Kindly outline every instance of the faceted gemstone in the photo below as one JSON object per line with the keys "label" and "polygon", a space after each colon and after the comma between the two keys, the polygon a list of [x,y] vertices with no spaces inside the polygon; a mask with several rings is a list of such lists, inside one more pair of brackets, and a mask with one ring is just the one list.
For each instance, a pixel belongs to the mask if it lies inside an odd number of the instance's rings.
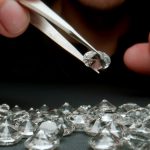
{"label": "faceted gemstone", "polygon": [[58,125],[53,121],[47,120],[49,121],[45,121],[40,124],[39,127],[40,130],[44,130],[48,136],[51,135],[55,136],[59,138],[61,138],[63,135],[63,131],[62,127]]}
{"label": "faceted gemstone", "polygon": [[106,124],[106,125],[112,121],[113,121],[114,117],[115,114],[113,113],[104,113],[101,117],[101,121]]}
{"label": "faceted gemstone", "polygon": [[54,121],[58,120],[61,115],[59,110],[58,109],[54,109],[52,110],[48,113],[49,114],[44,115],[45,120],[50,120]]}
{"label": "faceted gemstone", "polygon": [[9,105],[5,104],[1,104],[3,105],[0,105],[0,120],[4,118],[2,117],[8,116],[6,115],[11,115],[11,113]]}
{"label": "faceted gemstone", "polygon": [[30,115],[32,122],[33,122],[38,125],[40,123],[44,120],[44,119],[41,112],[39,110],[35,110],[37,111],[31,113],[30,111]]}
{"label": "faceted gemstone", "polygon": [[61,118],[57,121],[59,121],[59,124],[61,124],[61,128],[62,126],[64,133],[63,131],[63,136],[65,136],[69,135],[75,131],[75,127],[73,123],[66,118]]}
{"label": "faceted gemstone", "polygon": [[12,114],[12,119],[16,126],[19,126],[20,124],[21,123],[25,121],[25,120],[29,118],[29,113],[27,111],[23,110],[19,111],[17,111]]}
{"label": "faceted gemstone", "polygon": [[137,109],[141,107],[135,103],[127,103],[125,104],[124,104],[118,107],[118,108],[117,112],[120,113],[124,114],[125,113],[131,110]]}
{"label": "faceted gemstone", "polygon": [[20,106],[16,105],[11,109],[13,111],[11,112],[15,112],[14,113],[22,110]]}
{"label": "faceted gemstone", "polygon": [[0,104],[0,113],[6,113],[10,110],[10,106],[6,104],[2,104],[1,106]]}
{"label": "faceted gemstone", "polygon": [[100,118],[97,119],[91,122],[90,123],[89,125],[85,126],[85,129],[84,129],[86,133],[87,134],[91,136],[96,136],[99,132],[100,134],[101,130],[105,127],[101,124],[101,122]]}
{"label": "faceted gemstone", "polygon": [[20,135],[16,128],[12,125],[8,123],[7,119],[4,119],[4,122],[1,122],[0,127],[0,145],[5,146],[12,145],[18,143],[22,138],[21,133]]}
{"label": "faceted gemstone", "polygon": [[74,110],[74,109],[69,103],[65,102],[59,109],[59,111],[65,115],[67,115],[71,114]]}
{"label": "faceted gemstone", "polygon": [[85,126],[87,126],[89,124],[90,120],[89,120],[87,115],[83,114],[79,114],[77,115],[72,115],[68,116],[68,118],[74,125],[76,129],[75,131],[84,131]]}
{"label": "faceted gemstone", "polygon": [[139,129],[130,130],[124,138],[125,139],[130,142],[130,143],[132,146],[133,147],[136,149],[140,148],[144,143],[149,141],[150,133],[149,131],[149,133],[143,128],[137,128]]}
{"label": "faceted gemstone", "polygon": [[122,138],[124,135],[127,129],[126,127],[120,124],[113,121],[111,122],[110,122],[106,128],[114,135],[119,138]]}
{"label": "faceted gemstone", "polygon": [[39,111],[43,114],[47,114],[48,113],[50,108],[45,104],[43,104],[39,109]]}
{"label": "faceted gemstone", "polygon": [[115,106],[108,101],[109,100],[104,99],[99,103],[98,107],[101,112],[115,112],[116,110],[116,106]]}
{"label": "faceted gemstone", "polygon": [[19,126],[19,129],[18,130],[21,135],[23,135],[24,139],[25,138],[32,136],[35,130],[36,130],[36,126],[33,122],[32,123],[30,119],[25,120],[23,123],[22,122]]}
{"label": "faceted gemstone", "polygon": [[119,144],[119,139],[112,134],[106,129],[103,129],[101,133],[97,134],[96,136],[91,138],[89,142],[90,146],[95,150],[115,150],[117,144]]}
{"label": "faceted gemstone", "polygon": [[139,108],[137,109],[131,110],[126,113],[126,117],[130,118],[130,120],[134,123],[139,122],[143,122],[144,118],[147,118],[149,114],[149,110],[145,108]]}
{"label": "faceted gemstone", "polygon": [[83,59],[83,61],[86,66],[91,68],[95,71],[99,73],[100,68],[101,69],[105,69],[108,68],[111,62],[110,58],[106,53],[102,52],[98,51],[100,52],[90,51],[88,51],[88,52],[84,54]]}
{"label": "faceted gemstone", "polygon": [[56,139],[48,137],[44,130],[37,130],[35,134],[25,141],[24,146],[25,144],[25,147],[31,150],[53,150],[57,147],[58,147],[60,142],[59,139]]}
{"label": "faceted gemstone", "polygon": [[149,116],[143,120],[142,125],[143,127],[150,130],[150,116]]}
{"label": "faceted gemstone", "polygon": [[[90,109],[91,109],[91,105],[82,105],[78,107],[76,111],[77,111],[77,113],[83,114],[87,114]],[[73,111],[73,113],[74,113],[74,112]]]}

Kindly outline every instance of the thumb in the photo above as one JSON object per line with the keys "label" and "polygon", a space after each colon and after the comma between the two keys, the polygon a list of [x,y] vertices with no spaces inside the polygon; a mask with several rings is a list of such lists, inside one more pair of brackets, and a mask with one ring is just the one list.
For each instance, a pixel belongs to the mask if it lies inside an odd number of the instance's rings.
{"label": "thumb", "polygon": [[19,5],[16,1],[12,0],[0,0],[0,34],[1,34],[8,37],[14,37],[20,35],[27,27],[29,23],[29,15],[27,11]]}
{"label": "thumb", "polygon": [[138,73],[146,74],[150,75],[150,34],[149,37],[149,42],[147,43],[142,43],[136,44],[129,48],[127,50],[124,55],[124,62],[127,67],[132,70]]}

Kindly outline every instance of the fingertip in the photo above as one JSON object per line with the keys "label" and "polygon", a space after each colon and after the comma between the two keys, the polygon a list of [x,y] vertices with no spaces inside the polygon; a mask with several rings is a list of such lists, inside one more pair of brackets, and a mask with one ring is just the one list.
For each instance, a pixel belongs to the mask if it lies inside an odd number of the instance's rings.
{"label": "fingertip", "polygon": [[134,71],[138,73],[145,74],[149,74],[150,76],[150,51],[149,44],[147,43],[140,43],[142,44],[137,44],[127,49],[124,55],[124,62],[125,64],[129,69]]}
{"label": "fingertip", "polygon": [[30,19],[29,12],[18,4],[16,1],[12,0],[5,0],[1,6],[0,11],[0,33],[5,36],[10,37],[15,37],[19,35],[25,31],[28,26]]}

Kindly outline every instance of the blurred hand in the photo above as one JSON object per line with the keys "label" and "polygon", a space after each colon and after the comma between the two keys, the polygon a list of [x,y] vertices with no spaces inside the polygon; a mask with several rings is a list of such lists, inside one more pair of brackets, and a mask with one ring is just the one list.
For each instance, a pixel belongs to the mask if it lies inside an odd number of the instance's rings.
{"label": "blurred hand", "polygon": [[14,0],[0,0],[0,34],[5,36],[8,37],[14,37],[18,36],[22,33],[24,32],[28,25],[30,20],[30,17],[28,11],[22,7]]}
{"label": "blurred hand", "polygon": [[124,57],[124,61],[128,68],[138,73],[146,74],[150,75],[150,35],[149,33],[149,38],[148,43],[142,43],[136,44],[129,48],[127,50],[125,53]]}

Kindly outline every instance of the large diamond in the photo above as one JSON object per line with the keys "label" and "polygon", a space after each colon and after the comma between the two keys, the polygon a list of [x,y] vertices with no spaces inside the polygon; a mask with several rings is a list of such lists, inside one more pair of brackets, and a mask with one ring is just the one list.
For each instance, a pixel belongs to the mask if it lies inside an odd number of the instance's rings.
{"label": "large diamond", "polygon": [[83,59],[83,63],[84,61],[85,65],[91,68],[95,71],[99,73],[100,68],[101,69],[105,69],[108,68],[111,62],[110,58],[106,53],[102,52],[88,51],[88,52],[84,54]]}

